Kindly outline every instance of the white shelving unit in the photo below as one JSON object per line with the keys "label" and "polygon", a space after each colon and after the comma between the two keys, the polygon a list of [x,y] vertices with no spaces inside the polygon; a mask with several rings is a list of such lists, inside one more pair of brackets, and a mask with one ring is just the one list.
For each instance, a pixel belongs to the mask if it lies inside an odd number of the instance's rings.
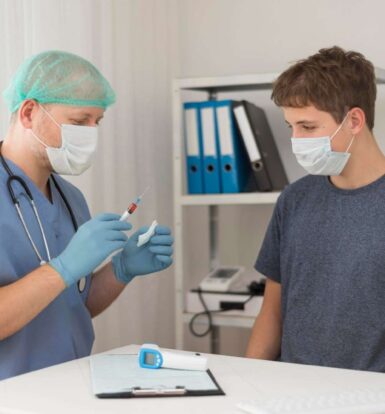
{"label": "white shelving unit", "polygon": [[272,192],[270,193],[249,193],[233,194],[193,195],[182,195],[180,198],[180,203],[182,206],[205,205],[207,206],[212,205],[233,205],[242,204],[246,205],[261,204],[270,204],[275,203],[279,195],[279,192]]}
{"label": "white shelving unit", "polygon": [[[183,349],[184,325],[188,323],[193,315],[185,311],[185,298],[186,292],[184,280],[189,276],[183,274],[184,270],[183,245],[185,236],[183,230],[184,211],[186,207],[197,206],[205,206],[209,207],[210,260],[212,268],[218,264],[217,255],[217,227],[218,207],[224,205],[253,205],[274,204],[279,196],[278,192],[264,193],[254,193],[206,195],[188,195],[184,168],[185,158],[184,148],[182,95],[187,91],[194,91],[205,92],[207,99],[216,98],[218,94],[229,92],[239,92],[265,90],[271,89],[273,83],[279,74],[274,73],[222,77],[179,79],[174,80],[172,93],[173,101],[173,165],[174,187],[174,220],[175,242],[174,260],[175,278],[175,306],[176,344],[177,348]],[[223,315],[213,315],[213,325],[217,327],[222,326],[243,327],[248,328],[253,325],[255,318],[251,317]],[[376,76],[378,84],[385,84],[385,70],[376,68]],[[218,340],[218,330],[214,329],[212,333],[212,352],[217,351],[216,347]]]}
{"label": "white shelving unit", "polygon": [[[176,344],[177,348],[183,348],[184,325],[189,322],[193,314],[185,312],[185,298],[186,292],[184,280],[189,275],[184,275],[183,244],[185,236],[183,230],[183,218],[185,207],[190,206],[208,206],[210,221],[210,254],[211,268],[217,264],[217,242],[216,238],[217,228],[216,220],[219,206],[224,205],[245,205],[274,204],[279,196],[278,192],[266,193],[257,193],[198,195],[188,195],[186,181],[184,164],[185,160],[184,148],[182,96],[184,91],[198,91],[207,93],[206,98],[211,98],[223,92],[235,92],[270,89],[278,75],[277,73],[210,78],[176,79],[173,84],[173,122],[174,198],[174,220],[175,242],[174,262],[175,274],[175,286]],[[213,315],[213,323],[214,327],[225,326],[250,328],[256,318],[239,316],[221,315]],[[214,328],[212,335],[212,351],[214,351],[218,333]]]}

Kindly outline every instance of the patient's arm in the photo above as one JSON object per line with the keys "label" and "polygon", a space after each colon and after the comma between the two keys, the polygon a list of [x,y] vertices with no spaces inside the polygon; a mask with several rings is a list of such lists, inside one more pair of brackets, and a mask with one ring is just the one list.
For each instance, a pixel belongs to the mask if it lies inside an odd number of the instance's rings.
{"label": "patient's arm", "polygon": [[267,279],[263,303],[260,313],[257,317],[253,327],[246,354],[247,357],[254,358],[272,360],[277,359],[280,353],[281,343],[281,333],[282,329],[281,320],[281,284],[269,279]]}

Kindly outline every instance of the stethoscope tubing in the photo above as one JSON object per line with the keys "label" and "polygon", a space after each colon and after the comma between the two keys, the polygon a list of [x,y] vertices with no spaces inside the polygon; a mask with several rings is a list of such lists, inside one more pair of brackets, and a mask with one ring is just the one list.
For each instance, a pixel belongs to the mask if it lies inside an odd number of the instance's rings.
{"label": "stethoscope tubing", "polygon": [[[41,265],[45,264],[46,262],[38,250],[36,245],[27,226],[20,207],[20,203],[13,190],[12,185],[12,181],[17,181],[23,188],[26,194],[39,226],[40,232],[42,236],[48,260],[49,262],[51,258],[48,244],[40,217],[34,201],[32,193],[24,179],[14,174],[8,165],[1,153],[1,142],[0,144],[0,160],[4,168],[8,175],[7,186],[9,194],[17,212],[19,218],[30,242],[33,249],[39,260]],[[75,232],[78,230],[78,225],[74,214],[69,202],[54,176],[51,174],[51,178],[63,201],[69,213]],[[78,289],[80,293],[85,289],[85,285],[80,279],[78,282]]]}

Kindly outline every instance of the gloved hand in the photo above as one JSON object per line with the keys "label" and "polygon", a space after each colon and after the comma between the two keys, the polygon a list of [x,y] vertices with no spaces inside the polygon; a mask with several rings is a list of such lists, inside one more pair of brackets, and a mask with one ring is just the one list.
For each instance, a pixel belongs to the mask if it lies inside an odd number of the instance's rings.
{"label": "gloved hand", "polygon": [[83,277],[89,274],[99,265],[112,253],[121,248],[126,244],[128,237],[123,231],[131,230],[132,225],[125,221],[119,221],[120,215],[109,213],[105,213],[97,216],[81,225],[63,252],[48,263],[61,275],[67,287],[76,282]]}
{"label": "gloved hand", "polygon": [[115,275],[118,281],[126,284],[132,280],[136,275],[143,275],[163,270],[170,266],[172,262],[172,258],[173,248],[172,250],[173,238],[171,235],[171,230],[167,227],[158,225],[155,229],[155,233],[145,245],[137,247],[138,238],[142,234],[146,233],[149,227],[142,227],[129,238],[123,250],[113,257],[112,262]]}

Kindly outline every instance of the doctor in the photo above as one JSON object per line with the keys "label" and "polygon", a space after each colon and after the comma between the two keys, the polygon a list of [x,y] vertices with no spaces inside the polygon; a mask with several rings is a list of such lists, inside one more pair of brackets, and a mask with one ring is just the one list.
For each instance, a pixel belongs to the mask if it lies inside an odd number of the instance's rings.
{"label": "doctor", "polygon": [[[94,334],[91,319],[109,306],[135,276],[161,271],[171,265],[173,240],[168,227],[158,226],[149,243],[139,248],[136,246],[139,235],[148,229],[142,228],[128,239],[125,232],[131,229],[131,224],[119,221],[119,215],[105,213],[91,219],[85,199],[79,190],[64,179],[60,175],[79,175],[89,167],[97,145],[98,126],[107,107],[115,101],[115,95],[108,82],[91,63],[73,54],[49,50],[23,62],[3,96],[12,114],[10,126],[0,150],[0,379],[6,378],[66,361],[89,355],[94,341]],[[113,261],[94,271],[114,251]]]}

